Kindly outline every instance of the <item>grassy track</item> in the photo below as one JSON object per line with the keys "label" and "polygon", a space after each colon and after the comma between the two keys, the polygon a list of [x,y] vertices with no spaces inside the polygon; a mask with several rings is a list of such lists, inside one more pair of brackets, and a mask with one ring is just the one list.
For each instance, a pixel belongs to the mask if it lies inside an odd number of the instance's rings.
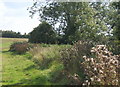
{"label": "grassy track", "polygon": [[0,52],[0,55],[2,55],[2,80],[0,84],[5,85],[13,85],[17,84],[28,85],[40,85],[42,84],[47,85],[54,84],[49,80],[52,80],[52,78],[54,75],[56,71],[57,69],[57,71],[61,70],[63,66],[62,65],[57,63],[58,62],[53,62],[49,68],[42,70],[37,67],[39,66],[35,64],[30,58],[31,57],[28,53],[21,55],[13,54],[13,53],[8,51],[10,44],[15,41],[27,41],[27,39],[20,39],[14,38],[16,39],[11,38],[0,38],[1,39],[2,39],[2,43],[1,42],[0,44],[2,44],[2,47],[1,49],[4,51]]}

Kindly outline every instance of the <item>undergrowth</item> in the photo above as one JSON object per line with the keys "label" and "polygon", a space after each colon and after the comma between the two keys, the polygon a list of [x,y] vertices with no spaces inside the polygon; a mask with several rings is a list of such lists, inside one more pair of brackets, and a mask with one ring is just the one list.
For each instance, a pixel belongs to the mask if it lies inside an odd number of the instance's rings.
{"label": "undergrowth", "polygon": [[22,54],[21,56],[23,56],[29,60],[34,62],[36,66],[32,68],[35,68],[37,65],[37,67],[34,73],[35,74],[37,74],[37,76],[28,78],[31,81],[28,81],[25,79],[24,78],[21,82],[26,84],[30,84],[30,82],[33,84],[50,85],[93,85],[118,85],[118,78],[117,78],[119,75],[117,70],[120,67],[118,63],[120,56],[118,55],[114,55],[111,51],[110,53],[105,45],[93,45],[92,42],[78,41],[73,46],[69,45],[59,45],[41,44],[32,44],[33,47],[25,54],[27,55]]}

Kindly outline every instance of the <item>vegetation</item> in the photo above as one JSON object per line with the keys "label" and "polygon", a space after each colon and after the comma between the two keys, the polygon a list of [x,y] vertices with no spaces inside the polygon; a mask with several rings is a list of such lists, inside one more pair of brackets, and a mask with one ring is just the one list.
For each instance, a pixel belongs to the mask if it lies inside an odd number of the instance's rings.
{"label": "vegetation", "polygon": [[0,38],[0,49],[1,51],[8,50],[9,50],[10,45],[15,42],[27,42],[29,40],[25,38],[18,38],[20,39],[16,38]]}
{"label": "vegetation", "polygon": [[30,54],[32,54],[33,58],[32,56],[33,60],[34,61],[42,68],[48,67],[49,65],[49,63],[50,65],[52,61],[53,62],[55,60],[60,60],[61,57],[60,52],[62,50],[66,48],[68,48],[72,46],[70,45],[50,45],[47,47],[48,46],[45,47],[40,45],[36,45],[33,49],[30,50]]}
{"label": "vegetation", "polygon": [[54,31],[53,30],[52,26],[45,22],[41,22],[43,23],[38,26],[39,27],[34,28],[34,30],[30,33],[29,42],[36,43],[45,43],[50,44],[51,43],[55,43],[56,35]]}
{"label": "vegetation", "polygon": [[[6,39],[8,38],[3,39],[3,45],[1,50],[3,57],[3,79],[2,83],[6,85],[10,84],[11,85],[68,85],[84,85],[88,86],[92,85],[92,86],[96,85],[103,86],[101,85],[108,86],[106,85],[116,86],[120,86],[119,77],[120,79],[120,63],[119,65],[120,57],[120,49],[119,17],[119,11],[120,7],[119,2],[96,2],[92,3],[88,2],[54,2],[56,1],[47,2],[42,5],[39,1],[35,1],[32,7],[30,7],[29,12],[32,14],[31,17],[38,12],[42,23],[38,25],[34,30],[30,32],[30,34],[28,42],[15,42],[12,44],[13,41],[9,42],[12,39]],[[2,49],[5,47],[7,49]]]}
{"label": "vegetation", "polygon": [[120,56],[118,55],[114,55],[110,52],[108,50],[105,45],[97,45],[97,46],[92,48],[91,51],[92,53],[96,53],[95,54],[94,56],[96,57],[90,58],[89,58],[85,56],[83,57],[85,61],[84,60],[83,65],[85,69],[84,69],[85,71],[84,72],[86,75],[86,79],[85,83],[82,84],[87,85],[120,85],[118,82],[119,78],[119,75],[118,70],[120,66],[118,63],[119,63],[119,60]]}
{"label": "vegetation", "polygon": [[15,43],[11,44],[9,51],[15,52],[20,54],[24,53],[30,49],[30,44],[29,44],[26,42],[13,42]]}
{"label": "vegetation", "polygon": [[6,30],[7,31],[0,30],[0,34],[1,32],[0,37],[13,38],[28,38],[28,35],[26,33],[23,35],[22,36],[20,32],[15,32],[11,30],[12,31]]}
{"label": "vegetation", "polygon": [[115,14],[113,14],[117,16],[113,18],[113,24],[114,32],[114,36],[116,36],[117,40],[119,40],[120,42],[120,33],[119,35],[120,31],[120,28],[119,30],[120,24],[119,26],[120,20],[120,15],[119,17],[120,11],[120,1],[118,2],[116,2],[112,3],[112,5],[115,10]]}
{"label": "vegetation", "polygon": [[[26,53],[21,55],[13,53],[8,51],[8,52],[4,50],[2,54],[3,54],[3,70],[4,68],[3,77],[3,82],[1,83],[8,84],[15,84],[15,85],[19,84],[24,85],[22,84],[39,85],[80,85],[85,84],[85,82],[92,81],[89,79],[94,78],[89,74],[93,68],[92,67],[97,68],[99,71],[99,69],[100,68],[93,64],[95,63],[90,62],[91,60],[92,58],[88,58],[83,55],[85,55],[89,57],[95,57],[95,55],[91,54],[90,49],[95,45],[90,42],[82,42],[80,41],[78,42],[72,46],[70,45],[49,45],[33,44],[34,46],[30,51]],[[115,71],[119,68],[118,64],[115,63],[116,68],[115,66],[112,71],[111,66],[113,66],[115,65],[110,65],[109,67],[106,68],[110,71],[113,72],[116,77],[118,72],[119,71]],[[104,60],[102,63],[101,59],[96,59],[99,58],[104,58],[100,56],[102,55],[98,53],[98,56],[96,53],[96,58],[93,59],[94,60],[96,61],[95,64],[99,63],[99,65],[103,64]],[[112,56],[107,55],[109,56],[108,58],[112,63],[112,57],[114,61],[114,57],[116,62],[117,60],[118,62],[119,56]],[[94,85],[98,84],[97,80],[90,82],[90,84]],[[108,51],[101,48],[100,49],[98,48],[98,52],[99,51],[102,52],[106,52]],[[111,79],[110,78],[106,78],[106,82],[107,81],[111,81],[113,79],[111,75]],[[117,82],[113,85],[118,85],[118,82]],[[115,77],[113,77],[117,80],[114,81],[116,81],[119,79]],[[88,69],[88,66],[92,66],[91,67],[91,68]],[[105,84],[101,82],[100,84],[104,85]],[[88,59],[84,61],[84,58]],[[6,78],[11,78],[11,80],[10,80]],[[92,50],[96,51],[97,51],[97,50],[94,49]],[[13,75],[9,75],[11,74],[12,71]],[[84,71],[87,69],[89,71]],[[98,78],[99,74],[98,76],[96,75],[97,77],[95,78]],[[89,82],[88,84],[86,83],[86,85],[89,85]],[[13,69],[11,68],[16,67]],[[93,73],[95,73],[94,70]],[[90,60],[90,61],[86,61],[89,60]],[[22,66],[21,64],[22,61]],[[86,78],[87,76],[87,80]]]}
{"label": "vegetation", "polygon": [[[38,52],[34,50],[36,49],[35,48],[31,49],[30,53],[28,52],[25,53],[20,55],[13,52],[8,51],[10,46],[9,44],[8,47],[6,49],[2,50],[3,69],[2,74],[2,83],[0,83],[1,84],[3,84],[3,86],[10,85],[60,85],[62,83],[63,85],[67,83],[63,82],[67,80],[63,78],[62,79],[60,78],[58,77],[61,75],[63,68],[64,68],[62,64],[55,60],[59,60],[56,58],[58,53],[57,48],[62,49],[64,49],[64,47],[70,47],[70,45],[66,46],[67,45],[61,45],[59,48],[59,45],[46,45],[46,46],[42,44],[43,45],[39,44],[37,46],[39,47]],[[43,54],[44,59],[43,62],[39,61],[39,63],[34,61],[34,59],[38,57],[40,58],[39,53],[39,50],[40,52],[42,56]],[[9,40],[12,44],[13,40],[14,39],[8,38],[10,39],[4,38],[2,38],[4,43],[8,43],[7,42],[3,40]],[[53,50],[57,50],[56,55],[51,51]],[[17,42],[17,40],[21,41],[24,41],[24,39],[16,39]],[[39,49],[45,50],[43,52]],[[50,59],[52,59],[52,61],[47,61]],[[4,46],[5,45],[1,46],[4,47]],[[51,58],[55,57],[54,58],[54,59]],[[38,64],[42,63],[41,64],[41,65]],[[36,48],[36,43],[35,46]],[[60,82],[59,79],[61,80]],[[34,51],[32,51],[33,49]],[[32,52],[32,56],[31,54]],[[56,80],[57,78],[58,80]],[[55,48],[57,49],[54,49]],[[35,53],[37,54],[34,54]]]}
{"label": "vegetation", "polygon": [[[57,33],[60,40],[60,43],[70,43],[70,44],[76,41],[81,40],[87,40],[100,41],[105,37],[104,32],[107,32],[108,27],[105,25],[105,21],[101,19],[103,19],[104,18],[100,18],[104,15],[101,15],[99,11],[103,12],[100,10],[98,10],[92,6],[95,6],[91,4],[86,2],[87,3],[81,2],[67,2],[63,3],[59,2],[55,2],[47,3],[41,7],[39,7],[39,2],[35,2],[33,6],[31,7],[30,12],[32,15],[38,12],[40,16],[41,20],[41,21],[45,21],[49,22],[52,26],[55,26],[56,24],[60,27],[54,29]],[[99,4],[99,6],[102,5],[102,7],[99,9],[105,8],[105,5],[104,7],[103,4]]]}

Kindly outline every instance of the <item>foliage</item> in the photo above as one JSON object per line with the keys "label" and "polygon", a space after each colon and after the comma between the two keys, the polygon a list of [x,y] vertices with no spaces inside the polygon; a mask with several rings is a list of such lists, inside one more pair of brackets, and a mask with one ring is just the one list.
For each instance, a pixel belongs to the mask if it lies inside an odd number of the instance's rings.
{"label": "foliage", "polygon": [[[100,41],[99,37],[105,36],[104,35],[104,31],[106,31],[107,27],[102,19],[106,17],[101,18],[102,15],[99,16],[100,12],[98,12],[103,10],[99,10],[99,11],[94,8],[92,4],[92,7],[91,4],[86,2],[87,3],[81,2],[67,2],[63,3],[59,2],[51,2],[45,3],[42,7],[41,4],[38,2],[40,1],[38,1],[34,3],[32,7],[31,7],[29,12],[33,15],[38,12],[40,17],[41,21],[46,21],[50,23],[51,25],[55,26],[56,24],[60,27],[55,29],[54,29],[57,33],[57,35],[62,38],[58,38],[61,39],[62,39],[60,43],[72,43],[79,40],[87,40],[85,39]],[[103,6],[102,6],[101,9],[105,7]],[[101,6],[102,4],[98,5]]]}
{"label": "foliage", "polygon": [[112,18],[112,24],[111,22],[113,29],[113,37],[114,39],[112,43],[114,43],[113,47],[115,55],[116,54],[120,54],[120,48],[119,50],[120,46],[120,23],[119,25],[120,21],[120,1],[116,2],[111,3],[111,7],[113,10],[113,15],[109,16]]}
{"label": "foliage", "polygon": [[97,46],[92,48],[91,51],[93,53],[95,53],[95,58],[91,58],[84,56],[83,55],[84,60],[83,65],[85,70],[84,72],[86,76],[86,80],[84,84],[82,85],[116,85],[120,84],[118,83],[119,75],[118,77],[119,73],[118,71],[120,66],[119,63],[119,61],[120,55],[113,55],[112,52],[109,52],[105,45],[97,45]]}
{"label": "foliage", "polygon": [[113,31],[114,35],[117,39],[118,40],[120,41],[120,23],[119,25],[120,21],[120,1],[118,2],[114,2],[113,1],[112,6],[114,10],[114,15],[112,16],[113,18],[113,23],[112,23],[114,31],[114,33]]}
{"label": "foliage", "polygon": [[15,32],[11,30],[12,31],[5,30],[7,31],[0,30],[0,33],[2,33],[0,37],[13,38],[28,38],[28,35],[26,33],[23,35],[22,36],[20,32]]}
{"label": "foliage", "polygon": [[[109,55],[110,52],[106,49],[107,48],[102,45],[99,46],[103,48],[95,48],[92,49],[93,51],[96,50],[95,54],[90,52],[90,49],[96,45],[92,43],[94,42],[82,41],[78,41],[78,42],[73,45],[74,46],[68,45],[60,45],[54,44],[56,45],[50,44],[32,44],[33,48],[31,48],[30,53],[28,52],[22,55],[13,55],[13,53],[11,52],[4,52],[2,53],[3,61],[3,79],[2,83],[5,84],[9,84],[14,85],[12,84],[31,85],[80,85],[85,82],[86,82],[97,85],[102,83],[103,84],[105,82],[101,82],[104,81],[98,82],[96,78],[94,81],[91,81],[93,77],[91,77],[91,71],[93,75],[94,74],[99,78],[100,73],[96,73],[93,71],[92,71],[95,67],[98,71],[101,70],[101,67],[94,66],[97,64],[102,65],[103,63],[107,63],[107,65],[106,65],[108,69],[112,67],[112,69],[108,71],[112,73],[107,73],[108,70],[104,69],[103,71],[108,75],[110,74],[111,76],[109,76],[110,79],[108,80],[108,76],[106,81],[108,81],[107,83],[111,80],[113,74],[114,75],[115,75],[112,71],[116,69],[117,70],[119,70],[119,69],[120,66],[116,66],[118,67],[118,69],[114,66],[118,65],[114,61],[117,57],[117,61],[119,56],[112,54]],[[106,58],[105,61],[99,61],[103,59],[104,56]],[[94,64],[91,63],[92,59],[93,61],[95,60]],[[108,53],[104,54],[104,52],[105,50]],[[117,79],[117,77],[113,77],[113,79]],[[85,72],[86,68],[88,70]],[[118,73],[118,71],[116,71],[114,72]],[[87,59],[85,60],[84,59],[85,57]],[[110,85],[112,85],[112,80],[111,83]],[[100,57],[99,55],[98,53],[100,53]],[[88,60],[91,60],[89,61],[85,61]],[[113,62],[115,63],[111,64]],[[106,84],[104,85],[109,85],[107,84]],[[90,73],[90,74],[86,74],[89,73]],[[103,73],[102,76],[104,75]],[[108,59],[108,63],[107,61]]]}
{"label": "foliage", "polygon": [[[83,61],[83,60],[82,56],[85,55],[90,56],[91,55],[90,52],[91,47],[92,49],[93,44],[90,42],[78,41],[78,42],[73,45],[75,46],[70,47],[72,48],[66,49],[61,51],[61,60],[65,68],[65,70],[68,74],[69,73],[70,76],[73,77],[77,78],[78,79],[82,79],[80,81],[82,82],[84,80],[83,67],[82,68],[81,64]],[[70,83],[73,85],[74,85],[74,83]],[[75,84],[79,84],[81,83],[77,83]]]}
{"label": "foliage", "polygon": [[39,24],[39,26],[35,28],[34,29],[30,34],[29,41],[29,42],[36,43],[48,43],[46,44],[51,43],[55,43],[56,35],[54,31],[53,30],[52,26],[50,25],[46,22],[41,22],[43,23]]}
{"label": "foliage", "polygon": [[41,47],[41,44],[37,44],[39,45],[33,46],[35,47],[31,49],[30,52],[31,53],[33,57],[33,61],[34,61],[39,65],[41,69],[48,68],[48,67],[51,62],[52,61],[59,60],[60,56],[60,50],[63,49],[67,48],[70,46],[65,46],[51,45],[53,46],[49,45],[47,47],[43,45]]}
{"label": "foliage", "polygon": [[109,52],[110,51],[114,54],[119,55],[120,53],[120,48],[119,50],[120,46],[120,41],[118,40],[110,40],[106,42],[107,44],[106,43],[108,50],[109,48]]}
{"label": "foliage", "polygon": [[[118,81],[118,70],[120,66],[118,66],[119,56],[117,55],[113,55],[113,53],[108,51],[105,45],[99,45],[93,48],[92,47],[95,46],[96,43],[93,44],[93,42],[85,42],[79,41],[73,45],[73,47],[61,51],[61,60],[65,68],[64,69],[67,76],[68,77],[70,76],[72,80],[76,81],[70,84],[74,85],[76,84],[80,84],[84,83],[84,85],[118,85],[117,81]],[[95,54],[94,54],[90,52],[91,48],[92,48],[92,52],[94,49]],[[74,80],[75,77],[78,80]],[[93,69],[97,69],[96,71]],[[102,68],[102,72],[101,74],[101,70]],[[111,48],[110,46],[109,48]],[[83,56],[84,55],[86,56]]]}
{"label": "foliage", "polygon": [[30,49],[30,45],[26,42],[13,42],[15,43],[11,44],[9,51],[15,52],[19,54],[23,54],[24,53]]}
{"label": "foliage", "polygon": [[45,70],[48,69],[52,66],[57,67],[53,69],[50,74],[51,79],[48,80],[52,82],[52,84],[58,84],[62,85],[63,83],[63,85],[68,84],[69,86],[69,83],[73,81],[73,79],[69,80],[69,78],[73,78],[74,77],[70,77],[68,78],[66,74],[65,75],[63,71],[64,67],[60,60],[61,54],[60,56],[60,51],[64,49],[69,48],[72,46],[70,45],[58,45],[54,44],[56,45],[51,44],[53,45],[47,44],[49,45],[45,44],[46,45],[42,44],[34,44],[34,48],[33,48],[29,51],[31,55],[32,53],[32,59],[38,66],[41,70]]}

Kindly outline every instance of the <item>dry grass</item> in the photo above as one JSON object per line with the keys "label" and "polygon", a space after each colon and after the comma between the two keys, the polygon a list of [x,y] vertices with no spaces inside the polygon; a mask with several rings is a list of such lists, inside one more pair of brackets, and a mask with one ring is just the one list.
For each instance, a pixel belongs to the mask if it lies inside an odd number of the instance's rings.
{"label": "dry grass", "polygon": [[50,45],[46,47],[47,46],[43,47],[39,44],[37,45],[35,45],[35,47],[31,49],[30,50],[30,54],[32,54],[33,58],[34,61],[38,64],[40,65],[38,66],[42,66],[45,67],[49,65],[51,61],[58,60],[60,60],[61,55],[60,54],[60,50],[70,47],[70,45]]}

